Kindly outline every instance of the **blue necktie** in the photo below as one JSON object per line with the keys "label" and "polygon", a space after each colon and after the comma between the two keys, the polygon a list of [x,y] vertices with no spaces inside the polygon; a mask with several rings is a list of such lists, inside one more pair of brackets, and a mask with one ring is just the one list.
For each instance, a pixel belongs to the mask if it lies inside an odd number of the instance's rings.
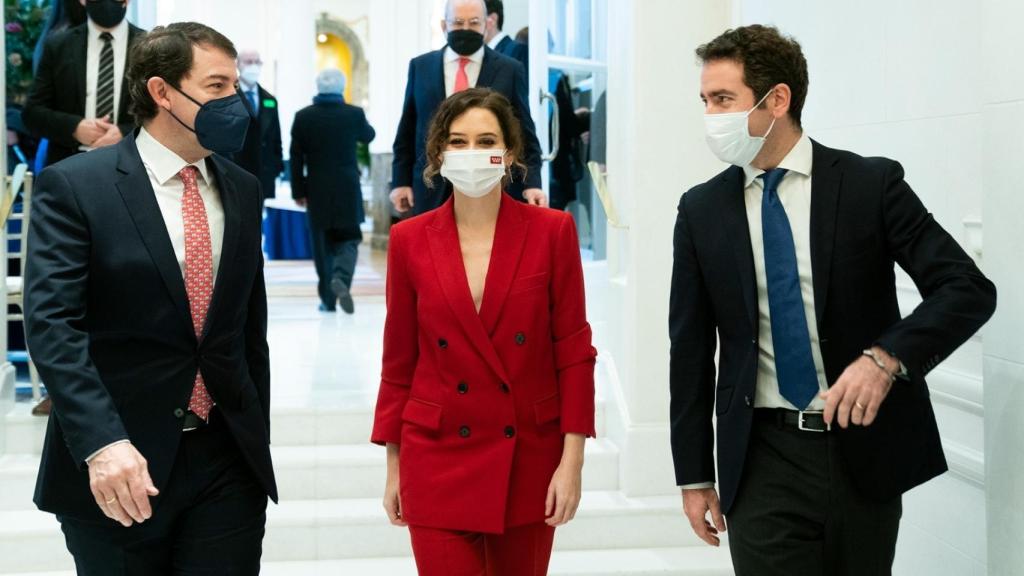
{"label": "blue necktie", "polygon": [[780,393],[788,401],[800,410],[806,409],[819,390],[819,385],[811,351],[810,339],[802,296],[793,235],[784,207],[779,199],[777,189],[787,170],[776,168],[759,176],[764,182],[762,205],[762,225],[765,267],[776,371]]}
{"label": "blue necktie", "polygon": [[259,115],[259,102],[256,90],[254,89],[247,91],[248,95],[253,107],[253,116],[256,117]]}

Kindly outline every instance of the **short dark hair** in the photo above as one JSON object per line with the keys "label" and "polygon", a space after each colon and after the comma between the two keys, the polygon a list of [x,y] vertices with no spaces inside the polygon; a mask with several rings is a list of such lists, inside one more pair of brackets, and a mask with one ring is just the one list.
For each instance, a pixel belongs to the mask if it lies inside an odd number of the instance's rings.
{"label": "short dark hair", "polygon": [[718,60],[731,60],[743,65],[744,83],[753,90],[755,100],[760,100],[775,84],[786,84],[792,92],[789,114],[797,126],[801,126],[801,116],[809,83],[807,64],[799,43],[791,37],[782,35],[777,28],[771,26],[752,25],[728,30],[714,39],[696,48],[696,54],[703,64]]}
{"label": "short dark hair", "polygon": [[131,97],[130,110],[139,125],[157,115],[159,109],[149,93],[147,83],[152,77],[160,77],[173,86],[178,87],[182,79],[189,74],[193,66],[193,45],[203,45],[220,49],[232,58],[237,58],[237,52],[232,42],[226,37],[212,28],[196,22],[179,22],[155,28],[135,41],[131,49],[127,74],[129,93]]}
{"label": "short dark hair", "polygon": [[472,88],[457,93],[449,97],[440,104],[431,121],[426,139],[426,156],[427,164],[423,174],[423,178],[428,187],[433,187],[433,177],[440,173],[444,153],[453,121],[469,110],[479,108],[488,110],[497,118],[506,152],[512,159],[510,169],[516,167],[515,173],[525,178],[526,166],[522,162],[524,143],[520,121],[513,106],[505,96],[498,92],[488,88]]}
{"label": "short dark hair", "polygon": [[499,31],[503,30],[504,20],[503,0],[485,0],[486,10],[487,14],[497,14],[498,18],[497,25]]}

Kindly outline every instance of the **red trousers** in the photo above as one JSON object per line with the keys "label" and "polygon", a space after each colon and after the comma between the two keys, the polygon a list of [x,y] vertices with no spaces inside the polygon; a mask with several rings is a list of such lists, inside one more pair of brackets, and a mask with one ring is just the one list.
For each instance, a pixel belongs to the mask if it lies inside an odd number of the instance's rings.
{"label": "red trousers", "polygon": [[508,528],[502,535],[447,530],[409,526],[413,551],[420,576],[546,576],[551,554],[555,529],[542,523]]}

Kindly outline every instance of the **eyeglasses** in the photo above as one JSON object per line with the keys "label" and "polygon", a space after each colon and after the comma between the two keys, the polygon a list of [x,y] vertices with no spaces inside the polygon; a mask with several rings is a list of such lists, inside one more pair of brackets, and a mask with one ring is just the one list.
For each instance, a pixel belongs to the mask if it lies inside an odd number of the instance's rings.
{"label": "eyeglasses", "polygon": [[456,19],[447,21],[449,28],[456,29],[478,28],[483,26],[483,20],[476,18],[472,18],[468,20],[460,19]]}

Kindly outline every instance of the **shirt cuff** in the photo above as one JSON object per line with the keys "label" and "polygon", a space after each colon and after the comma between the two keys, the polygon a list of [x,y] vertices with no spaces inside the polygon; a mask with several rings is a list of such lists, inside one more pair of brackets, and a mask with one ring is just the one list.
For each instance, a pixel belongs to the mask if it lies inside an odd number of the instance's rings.
{"label": "shirt cuff", "polygon": [[130,443],[130,440],[126,439],[122,439],[114,442],[96,451],[87,457],[85,461],[87,465],[98,455],[103,451],[113,446],[121,444]]}
{"label": "shirt cuff", "polygon": [[678,487],[683,490],[703,489],[714,488],[715,484],[714,482],[704,482],[700,483],[697,483],[682,485]]}

